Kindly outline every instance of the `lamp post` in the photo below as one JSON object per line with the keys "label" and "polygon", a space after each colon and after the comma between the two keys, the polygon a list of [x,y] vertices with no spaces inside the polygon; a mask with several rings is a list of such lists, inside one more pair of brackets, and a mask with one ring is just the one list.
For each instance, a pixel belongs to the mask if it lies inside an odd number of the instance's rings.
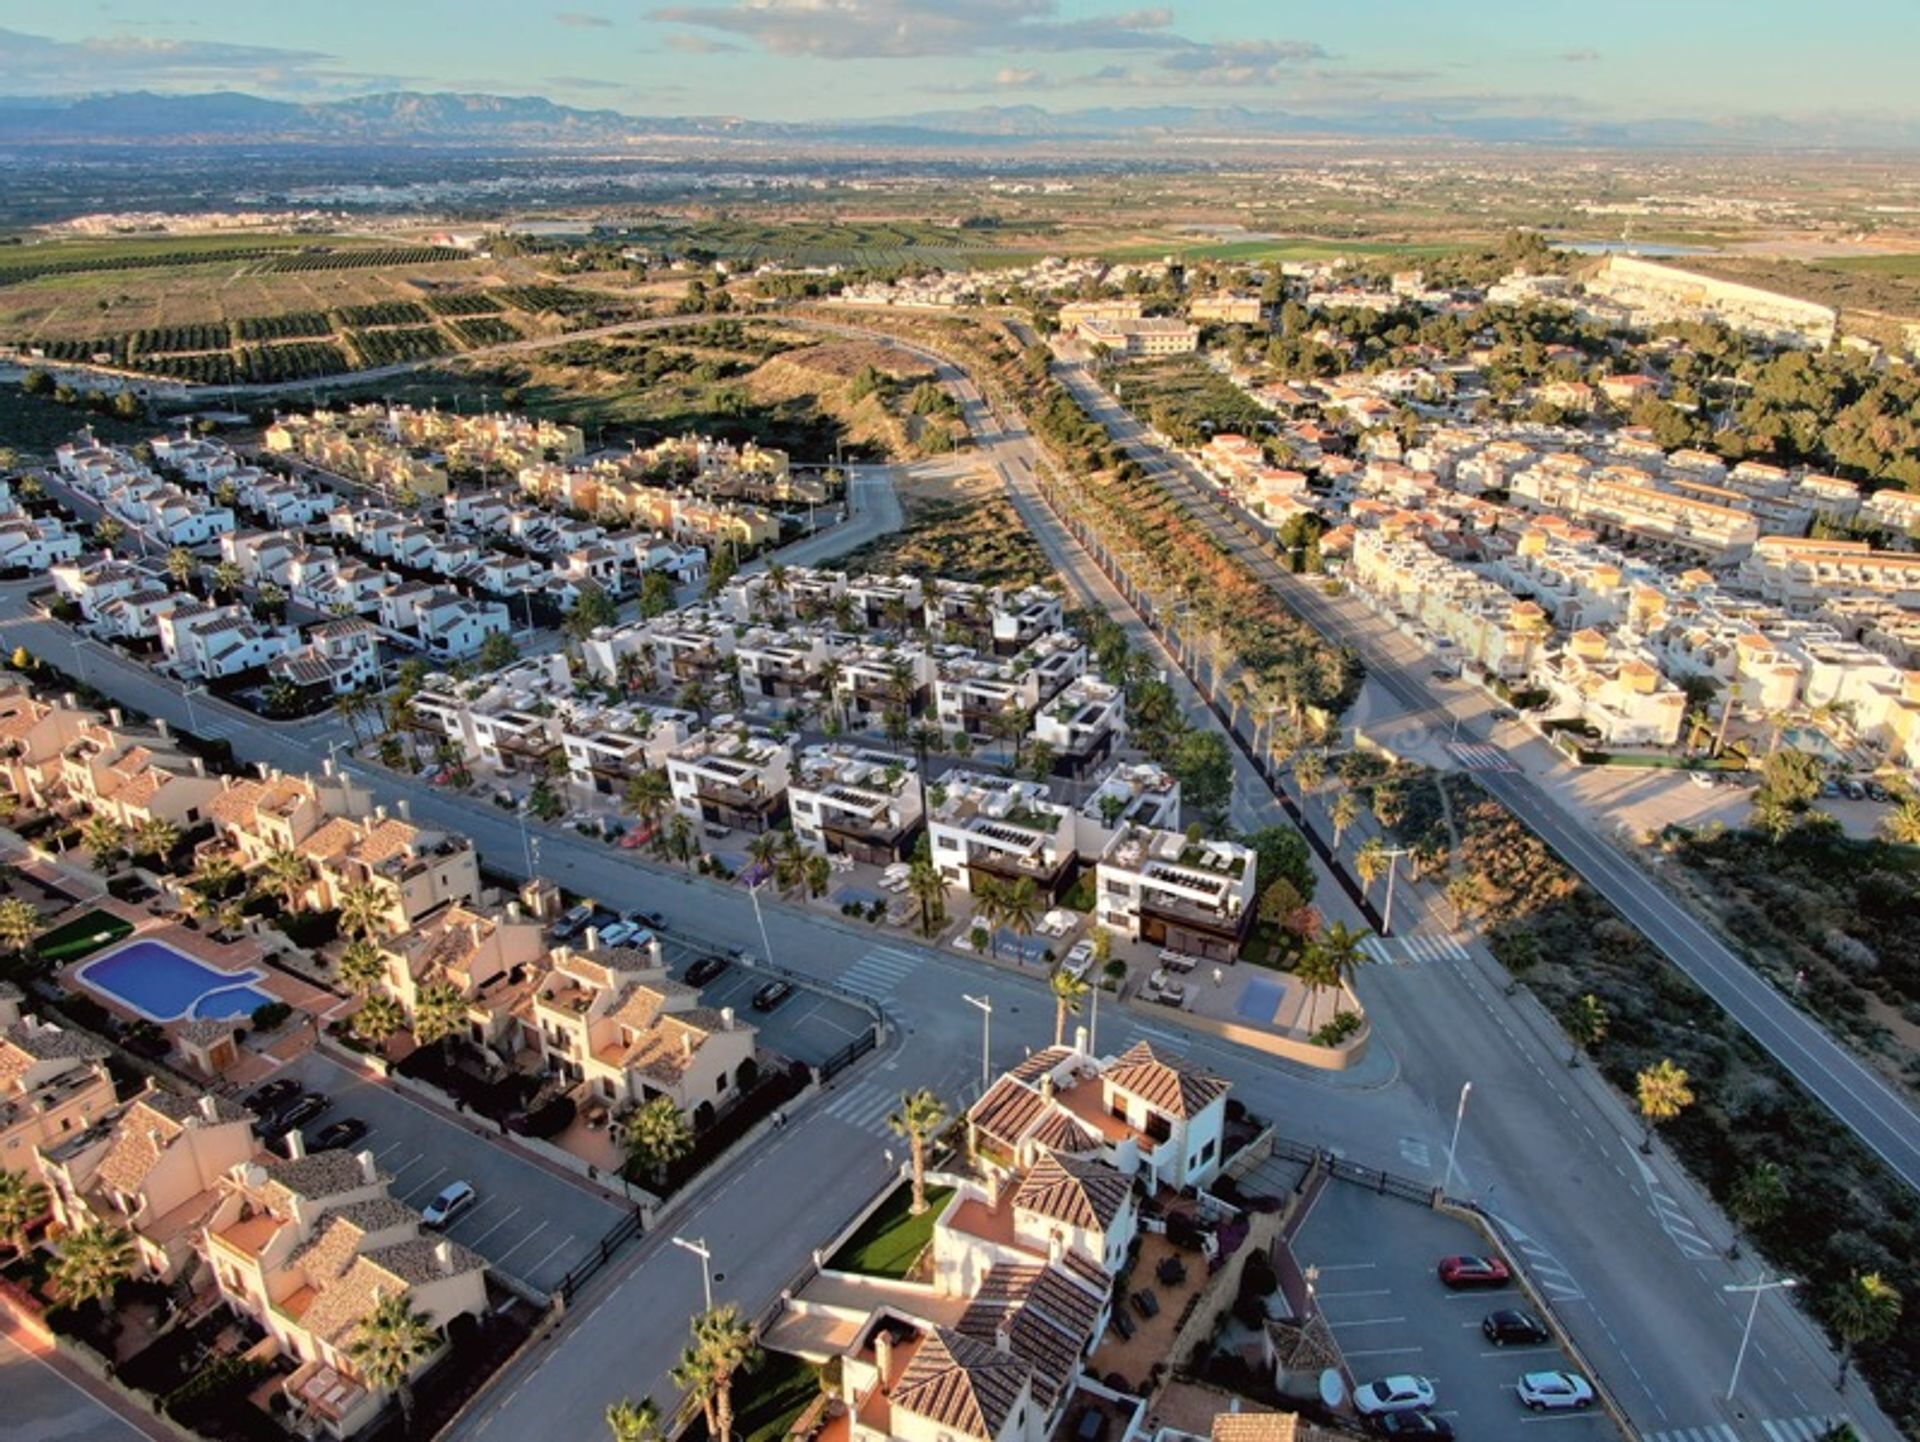
{"label": "lamp post", "polygon": [[199,732],[196,712],[191,698],[196,694],[207,695],[207,689],[204,685],[183,687],[180,694],[186,707],[189,729],[198,738]]}
{"label": "lamp post", "polygon": [[1383,937],[1391,934],[1393,905],[1397,867],[1397,859],[1402,856],[1411,854],[1409,848],[1395,848],[1383,852],[1389,863],[1388,881],[1382,919],[1381,933]]}
{"label": "lamp post", "polygon": [[672,1244],[694,1254],[700,1258],[706,1311],[711,1312],[714,1306],[712,1286],[711,1253],[704,1239],[687,1239],[674,1234],[669,1240]]}
{"label": "lamp post", "polygon": [[1752,1298],[1725,1396],[1730,1403],[1734,1396],[1762,1295],[1768,1291],[1793,1289],[1799,1285],[1798,1280],[1791,1277],[1783,1277],[1747,1284],[1723,1284],[1723,1291],[1729,1293],[1748,1292]]}
{"label": "lamp post", "polygon": [[748,888],[757,926],[762,939],[764,961],[770,968],[774,962],[771,952],[770,939],[764,923],[764,919],[759,899],[760,888],[767,883],[765,879]]}
{"label": "lamp post", "polygon": [[1457,1146],[1467,1104],[1473,1086],[1470,1080],[1463,1083],[1460,1093],[1456,1113],[1456,1118],[1449,1145],[1447,1167],[1442,1189],[1443,1196],[1450,1187],[1455,1168]]}
{"label": "lamp post", "polygon": [[970,994],[963,994],[963,999],[981,1011],[983,1018],[982,1067],[982,1085],[983,1095],[991,1084],[990,1057],[990,1031],[993,1008],[991,997],[976,997]]}

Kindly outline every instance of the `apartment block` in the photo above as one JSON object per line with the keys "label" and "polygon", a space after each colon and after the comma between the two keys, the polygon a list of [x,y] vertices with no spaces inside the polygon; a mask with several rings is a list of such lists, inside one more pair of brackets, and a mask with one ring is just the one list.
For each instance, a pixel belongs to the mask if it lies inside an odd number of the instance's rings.
{"label": "apartment block", "polygon": [[1254,856],[1248,848],[1225,840],[1188,841],[1184,833],[1126,826],[1116,834],[1097,860],[1096,907],[1101,923],[1129,937],[1209,960],[1235,961],[1253,923],[1256,907]]}
{"label": "apartment block", "polygon": [[860,862],[883,866],[909,857],[922,824],[920,779],[912,758],[847,744],[828,744],[809,747],[801,753],[787,790],[794,831],[809,848],[828,854],[844,854]]}
{"label": "apartment block", "polygon": [[709,729],[699,732],[668,754],[667,769],[676,808],[695,822],[758,833],[772,830],[787,810],[786,794],[792,766],[790,748],[769,736],[742,730]]}
{"label": "apartment block", "polygon": [[949,882],[972,894],[984,881],[1015,885],[1020,879],[1030,879],[1049,902],[1057,900],[1071,882],[1076,858],[1073,811],[1054,802],[1044,784],[956,769],[943,778],[939,800],[930,799],[929,825],[932,859]]}

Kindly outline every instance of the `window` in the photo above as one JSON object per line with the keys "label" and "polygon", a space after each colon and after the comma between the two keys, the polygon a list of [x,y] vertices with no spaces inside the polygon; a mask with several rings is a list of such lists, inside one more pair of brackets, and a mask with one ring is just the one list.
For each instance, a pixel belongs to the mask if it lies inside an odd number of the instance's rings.
{"label": "window", "polygon": [[716,1079],[716,1093],[724,1093],[727,1088],[727,1078],[724,1073]]}

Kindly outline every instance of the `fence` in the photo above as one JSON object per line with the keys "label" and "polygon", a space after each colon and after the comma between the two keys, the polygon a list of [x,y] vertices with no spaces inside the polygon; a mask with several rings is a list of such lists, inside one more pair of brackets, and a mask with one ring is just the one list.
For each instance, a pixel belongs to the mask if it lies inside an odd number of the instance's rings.
{"label": "fence", "polygon": [[824,1084],[863,1056],[874,1050],[878,1043],[878,1028],[874,1027],[857,1037],[845,1047],[817,1065],[815,1069],[820,1082]]}
{"label": "fence", "polygon": [[1273,1155],[1310,1165],[1317,1163],[1334,1179],[1365,1187],[1376,1192],[1425,1206],[1435,1206],[1442,1198],[1438,1188],[1397,1175],[1386,1170],[1359,1166],[1318,1147],[1276,1136],[1273,1142]]}
{"label": "fence", "polygon": [[570,1304],[580,1287],[608,1265],[626,1243],[640,1236],[644,1229],[640,1211],[636,1208],[621,1218],[600,1239],[593,1254],[570,1270],[555,1286],[554,1294],[563,1305]]}

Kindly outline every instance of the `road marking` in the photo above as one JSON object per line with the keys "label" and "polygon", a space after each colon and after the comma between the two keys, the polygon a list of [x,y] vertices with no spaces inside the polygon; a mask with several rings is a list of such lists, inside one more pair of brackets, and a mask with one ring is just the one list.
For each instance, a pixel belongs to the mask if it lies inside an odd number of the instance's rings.
{"label": "road marking", "polygon": [[834,980],[835,984],[850,992],[870,1000],[880,1000],[892,994],[902,980],[922,964],[923,958],[891,947],[879,946],[868,952]]}
{"label": "road marking", "polygon": [[409,1201],[418,1196],[425,1194],[439,1177],[445,1174],[448,1168],[443,1166],[434,1171],[424,1182],[411,1189],[407,1195]]}
{"label": "road marking", "polygon": [[1657,1433],[1644,1434],[1643,1442],[1739,1442],[1738,1433],[1728,1424],[1707,1424],[1701,1427],[1668,1429]]}
{"label": "road marking", "polygon": [[1461,768],[1471,771],[1513,772],[1518,769],[1501,748],[1493,745],[1481,743],[1448,743],[1445,748]]}
{"label": "road marking", "polygon": [[575,1241],[575,1234],[569,1234],[563,1241],[558,1244],[536,1262],[529,1270],[529,1275],[537,1275],[552,1258],[564,1250]]}
{"label": "road marking", "polygon": [[823,1108],[826,1114],[855,1129],[877,1136],[888,1136],[891,1131],[887,1119],[895,1106],[896,1096],[891,1088],[872,1080],[863,1080],[844,1090]]}
{"label": "road marking", "polygon": [[526,1233],[511,1247],[494,1260],[494,1266],[504,1266],[506,1260],[523,1247],[547,1227],[549,1223],[548,1219],[543,1218],[537,1225]]}
{"label": "road marking", "polygon": [[1403,1316],[1393,1316],[1388,1317],[1329,1322],[1330,1326],[1336,1328],[1391,1324],[1403,1322],[1407,1319]]}
{"label": "road marking", "polygon": [[1361,943],[1362,949],[1378,964],[1401,967],[1434,964],[1444,961],[1463,963],[1469,960],[1469,954],[1460,938],[1453,935],[1410,935],[1398,937],[1367,936]]}
{"label": "road marking", "polygon": [[1353,1350],[1343,1348],[1340,1353],[1344,1358],[1353,1359],[1397,1355],[1422,1354],[1425,1349],[1419,1346]]}
{"label": "road marking", "polygon": [[1852,1426],[1851,1419],[1844,1416],[1814,1416],[1762,1420],[1761,1426],[1770,1442],[1813,1442],[1842,1423]]}
{"label": "road marking", "polygon": [[476,1249],[490,1236],[515,1217],[524,1208],[516,1206],[509,1213],[491,1226],[485,1231],[465,1240],[465,1244]]}

